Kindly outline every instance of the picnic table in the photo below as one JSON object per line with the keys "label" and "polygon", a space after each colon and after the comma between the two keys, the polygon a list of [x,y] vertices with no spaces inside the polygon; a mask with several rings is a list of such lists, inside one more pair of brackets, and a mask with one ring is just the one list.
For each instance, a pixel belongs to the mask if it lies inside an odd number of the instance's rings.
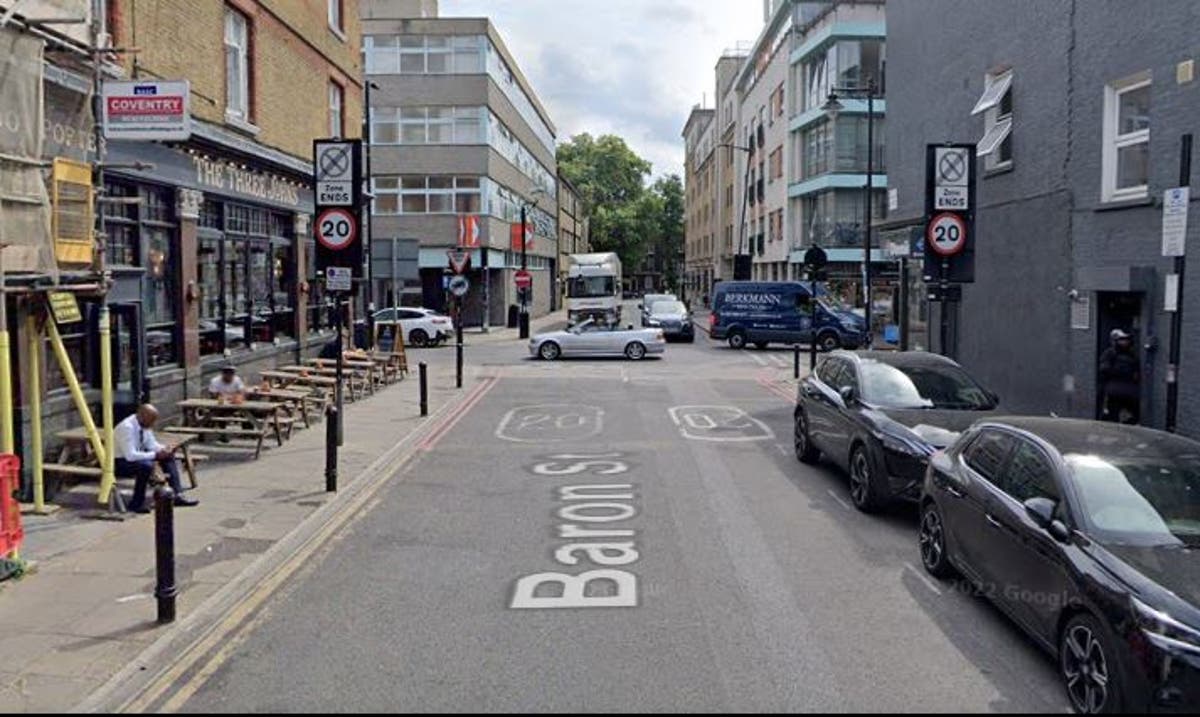
{"label": "picnic table", "polygon": [[284,404],[267,401],[244,401],[240,403],[226,402],[213,399],[187,399],[176,404],[183,412],[184,425],[170,428],[172,432],[202,436],[213,435],[223,438],[248,438],[256,440],[255,459],[260,456],[264,440],[272,430],[279,445],[283,446],[285,425],[290,436],[294,418],[282,415]]}
{"label": "picnic table", "polygon": [[407,358],[405,353],[402,351],[377,351],[371,354],[372,359],[378,362],[384,362],[389,369],[395,372],[397,376],[402,378],[408,371]]}
{"label": "picnic table", "polygon": [[[80,427],[57,432],[55,436],[63,442],[57,462],[44,464],[44,470],[57,474],[99,478],[103,474],[86,430]],[[191,487],[197,488],[195,465],[197,458],[192,456],[188,446],[196,440],[197,436],[164,431],[160,432],[156,431],[155,435],[159,442],[172,449],[180,457]]]}
{"label": "picnic table", "polygon": [[[374,392],[372,377],[365,369],[350,367],[343,367],[343,382],[349,390],[350,400],[357,400],[366,391]],[[302,374],[315,375],[331,379],[336,382],[337,372],[336,368],[330,368],[312,365],[286,365],[279,368],[280,371]]]}
{"label": "picnic table", "polygon": [[[343,361],[343,368],[367,373],[372,383],[383,385],[386,381],[385,367],[372,360],[345,357]],[[337,363],[336,359],[310,358],[305,360],[306,365],[323,369],[336,369]]]}
{"label": "picnic table", "polygon": [[305,376],[295,371],[269,370],[260,371],[260,376],[270,382],[272,387],[289,388],[297,385],[307,387],[313,390],[325,390],[335,388],[337,384],[336,379],[320,375],[309,375]]}
{"label": "picnic table", "polygon": [[308,406],[310,401],[316,400],[323,404],[325,398],[316,396],[311,391],[255,386],[246,388],[246,396],[253,400],[279,403],[287,407],[294,414],[298,412],[306,427],[310,427],[311,423]]}

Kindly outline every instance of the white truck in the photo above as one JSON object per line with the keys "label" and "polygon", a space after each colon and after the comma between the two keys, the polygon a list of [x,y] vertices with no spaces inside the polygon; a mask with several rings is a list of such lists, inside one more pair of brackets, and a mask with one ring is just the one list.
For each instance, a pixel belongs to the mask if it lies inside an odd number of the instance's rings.
{"label": "white truck", "polygon": [[623,292],[621,263],[617,253],[602,253],[576,254],[569,255],[567,298],[568,321],[573,325],[589,318],[612,325],[618,324],[621,320]]}

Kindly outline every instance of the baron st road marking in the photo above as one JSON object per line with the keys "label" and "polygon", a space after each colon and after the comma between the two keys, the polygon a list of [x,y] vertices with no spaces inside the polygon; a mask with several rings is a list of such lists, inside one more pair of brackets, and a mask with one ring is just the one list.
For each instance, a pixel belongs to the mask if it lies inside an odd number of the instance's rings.
{"label": "baron st road marking", "polygon": [[547,404],[514,408],[506,413],[495,433],[496,437],[510,442],[539,444],[583,440],[597,436],[602,432],[604,411],[598,407],[585,405]]}
{"label": "baron st road marking", "polygon": [[[554,561],[571,568],[595,567],[581,572],[539,572],[521,577],[515,583],[509,605],[513,609],[621,608],[638,606],[638,579],[636,574],[622,568],[636,563],[641,557],[636,545],[636,531],[623,525],[637,516],[637,490],[635,484],[614,482],[609,478],[603,482],[579,483],[574,478],[571,485],[560,486],[555,494],[562,506],[556,511],[558,539],[568,541],[554,549]],[[631,469],[620,453],[600,454],[556,454],[539,461],[530,471],[540,477],[559,477],[591,475],[600,478],[625,474]]]}
{"label": "baron st road marking", "polygon": [[678,426],[683,437],[690,440],[717,442],[739,442],[772,441],[776,438],[773,430],[761,421],[750,416],[742,409],[730,406],[701,406],[680,406],[669,409],[670,418]]}

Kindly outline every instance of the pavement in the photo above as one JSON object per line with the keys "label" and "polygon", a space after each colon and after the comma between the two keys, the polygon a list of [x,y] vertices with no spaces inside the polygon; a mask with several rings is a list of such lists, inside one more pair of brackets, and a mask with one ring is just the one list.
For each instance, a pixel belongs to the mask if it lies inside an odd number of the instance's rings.
{"label": "pavement", "polygon": [[[165,643],[182,644],[179,632],[204,628],[185,619],[212,607],[220,596],[286,556],[270,554],[304,525],[328,522],[340,508],[324,489],[325,423],[320,421],[277,448],[269,440],[259,461],[250,461],[245,452],[226,456],[224,447],[196,446],[200,453],[221,453],[198,469],[200,507],[174,511],[179,624],[162,628],[156,624],[154,517],[132,515],[121,523],[84,518],[95,506],[95,484],[83,484],[55,498],[67,507],[47,517],[23,516],[26,537],[21,556],[37,567],[22,579],[0,583],[0,712],[69,711],[153,647]],[[389,478],[396,462],[425,449],[429,434],[436,433],[481,383],[481,368],[473,363],[482,345],[510,352],[518,336],[516,330],[500,330],[486,337],[466,335],[467,373],[464,390],[454,389],[454,352],[445,348],[409,351],[413,373],[406,379],[362,400],[347,404],[339,466],[339,500],[370,477]],[[430,364],[430,417],[420,418],[416,362]],[[565,321],[565,313],[534,320],[534,329]]]}
{"label": "pavement", "polygon": [[916,512],[908,505],[871,517],[850,507],[846,477],[830,465],[801,466],[792,454],[790,350],[734,351],[715,341],[671,345],[665,357],[636,363],[616,360],[533,361],[500,346],[483,349],[480,364],[494,380],[438,447],[406,464],[351,524],[248,623],[220,635],[221,646],[157,684],[138,708],[188,712],[689,712],[824,711],[921,712],[1064,712],[1065,702],[1051,661],[969,586],[933,581],[919,567]]}

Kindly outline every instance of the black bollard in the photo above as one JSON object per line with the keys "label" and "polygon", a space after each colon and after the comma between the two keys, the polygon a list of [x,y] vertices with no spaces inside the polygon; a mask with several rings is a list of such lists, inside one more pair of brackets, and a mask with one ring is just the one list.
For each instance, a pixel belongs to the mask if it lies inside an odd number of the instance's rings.
{"label": "black bollard", "polygon": [[463,346],[460,332],[459,341],[457,345],[456,370],[456,388],[461,389],[463,385],[463,363],[464,361]]}
{"label": "black bollard", "polygon": [[325,468],[326,492],[336,492],[338,477],[338,438],[339,410],[334,406],[328,406],[326,413],[326,464]]}
{"label": "black bollard", "polygon": [[175,495],[169,487],[159,486],[154,491],[155,513],[155,538],[157,565],[157,582],[155,592],[157,603],[157,623],[168,624],[175,622],[177,587],[175,577],[174,535],[173,512]]}
{"label": "black bollard", "polygon": [[800,377],[800,357],[801,353],[799,344],[794,344],[794,377],[797,381]]}
{"label": "black bollard", "polygon": [[420,404],[421,416],[428,416],[428,398],[427,375],[427,364],[422,361],[419,365]]}

